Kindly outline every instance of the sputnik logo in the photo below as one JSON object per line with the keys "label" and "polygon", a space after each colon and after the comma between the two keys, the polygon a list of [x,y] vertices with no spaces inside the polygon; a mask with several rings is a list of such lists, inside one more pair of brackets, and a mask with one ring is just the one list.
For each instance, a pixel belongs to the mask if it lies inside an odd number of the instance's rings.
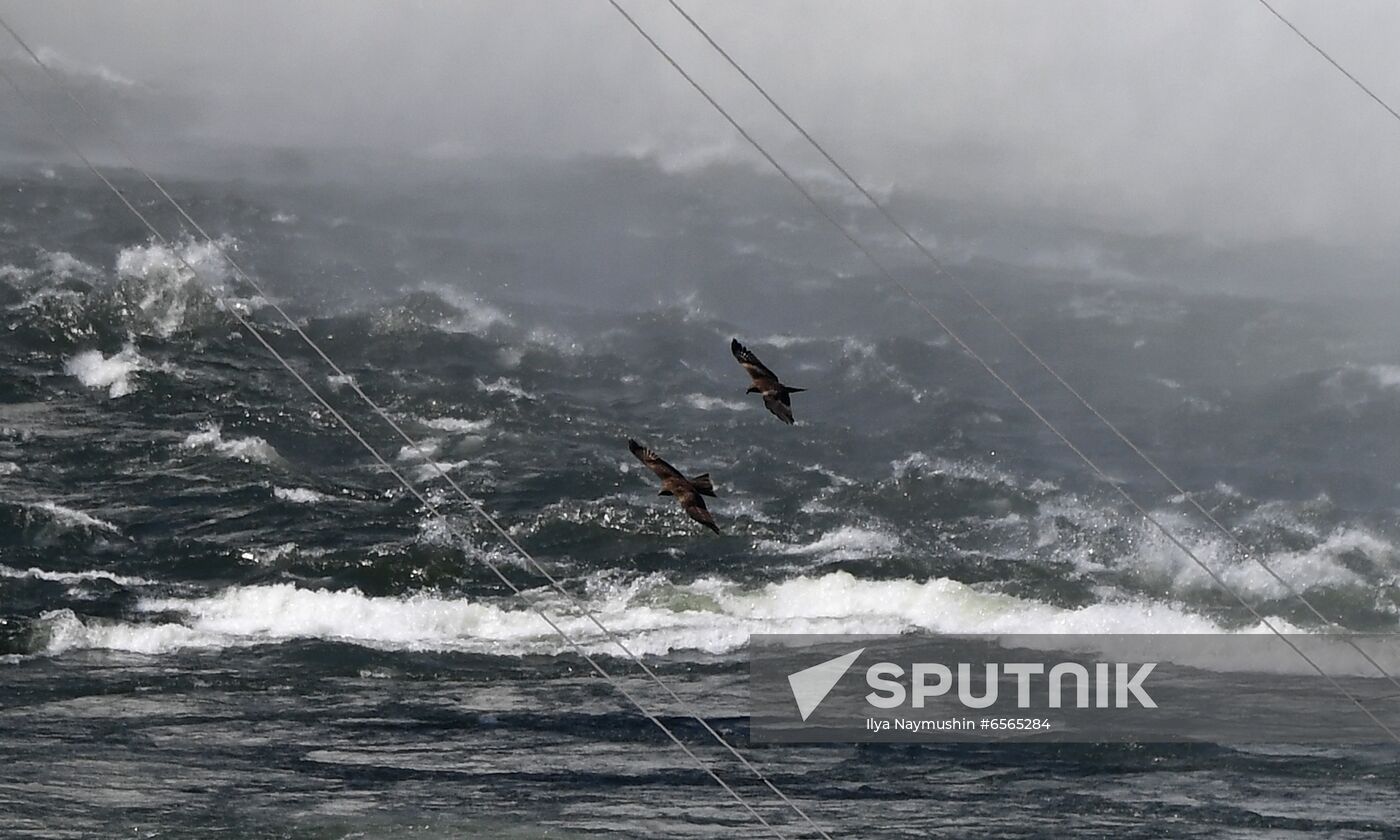
{"label": "sputnik logo", "polygon": [[861,648],[846,654],[788,675],[788,680],[803,722],[807,720],[865,649]]}

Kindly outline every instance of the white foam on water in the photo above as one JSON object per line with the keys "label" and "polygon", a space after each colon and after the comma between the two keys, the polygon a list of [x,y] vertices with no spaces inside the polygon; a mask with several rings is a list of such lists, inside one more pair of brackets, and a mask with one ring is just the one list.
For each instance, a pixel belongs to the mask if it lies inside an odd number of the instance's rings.
{"label": "white foam on water", "polygon": [[451,473],[466,468],[471,463],[468,459],[458,461],[436,461],[423,463],[411,471],[409,478],[416,484],[426,482],[438,477],[443,473]]}
{"label": "white foam on water", "polygon": [[[1110,554],[1089,547],[1075,549],[1065,557],[1083,572],[1098,573],[1108,570],[1126,571],[1135,579],[1133,584],[1188,599],[1199,592],[1218,591],[1220,586],[1200,564],[1204,564],[1233,590],[1253,603],[1292,598],[1292,590],[1306,594],[1321,590],[1348,590],[1366,595],[1376,584],[1348,566],[1348,559],[1358,557],[1379,569],[1400,567],[1400,548],[1383,537],[1362,528],[1343,526],[1322,533],[1299,521],[1290,528],[1295,537],[1312,539],[1312,545],[1291,551],[1275,551],[1261,557],[1283,582],[1273,576],[1251,555],[1220,534],[1200,529],[1199,522],[1183,511],[1154,511],[1154,516],[1191,550],[1200,565],[1155,526],[1145,522],[1135,523],[1132,546],[1127,552]],[[1067,503],[1053,507],[1043,506],[1037,523],[1041,530],[1039,546],[1051,545],[1059,538],[1054,519],[1061,515],[1099,532],[1114,526],[1117,517],[1088,505]],[[1261,508],[1254,516],[1270,522],[1283,514]]]}
{"label": "white foam on water", "polygon": [[406,445],[400,448],[396,454],[395,459],[402,462],[423,461],[437,454],[442,446],[443,442],[442,438],[424,438],[416,441],[416,445]]}
{"label": "white foam on water", "polygon": [[801,468],[805,471],[818,473],[826,478],[832,486],[849,486],[857,484],[856,480],[843,475],[832,469],[826,467],[819,463],[814,463]]}
{"label": "white foam on water", "polygon": [[[1263,559],[1286,585],[1250,556],[1224,538],[1193,531],[1189,517],[1159,511],[1158,518],[1190,548],[1192,553],[1232,589],[1250,600],[1291,598],[1293,590],[1306,594],[1324,589],[1370,589],[1374,584],[1347,566],[1347,556],[1361,556],[1382,568],[1400,565],[1400,549],[1379,536],[1360,528],[1338,528],[1323,536],[1315,545],[1296,550],[1269,553]],[[1144,523],[1131,553],[1117,560],[1117,564],[1151,584],[1181,596],[1220,588],[1212,576],[1154,527]]]}
{"label": "white foam on water", "polygon": [[56,655],[72,650],[95,649],[155,655],[183,649],[225,647],[238,644],[238,640],[232,640],[213,634],[201,632],[181,624],[171,623],[151,624],[81,619],[70,609],[43,612],[36,628],[37,653]]}
{"label": "white foam on water", "polygon": [[464,301],[457,299],[448,301],[460,309],[461,314],[444,325],[446,329],[456,332],[464,332],[476,335],[484,335],[496,325],[509,325],[513,322],[509,315],[496,307],[478,300]]}
{"label": "white foam on water", "polygon": [[273,565],[299,548],[295,543],[288,542],[277,545],[244,550],[239,553],[240,559],[266,566]]}
{"label": "white foam on water", "polygon": [[900,540],[897,534],[886,530],[857,526],[843,526],[822,534],[811,542],[792,544],[769,540],[758,540],[755,545],[759,550],[788,555],[817,557],[823,560],[846,560],[888,556],[900,548]]}
{"label": "white foam on water", "polygon": [[183,325],[189,305],[188,288],[196,278],[181,262],[182,257],[194,268],[200,278],[220,286],[227,275],[227,267],[212,244],[190,244],[174,248],[158,243],[125,248],[119,253],[116,268],[119,276],[139,280],[145,284],[143,297],[136,304],[151,319],[156,335],[169,337]]}
{"label": "white foam on water", "polygon": [[483,432],[492,425],[492,419],[470,420],[452,417],[442,417],[440,418],[423,418],[419,421],[427,427],[446,432],[467,434]]}
{"label": "white foam on water", "polygon": [[[27,280],[34,275],[35,270],[30,268],[22,268],[9,263],[0,265],[0,280],[14,283]],[[0,228],[0,232],[3,232],[3,228]]]}
{"label": "white foam on water", "polygon": [[71,528],[100,530],[118,533],[119,529],[116,525],[86,513],[57,503],[45,501],[26,505],[32,509],[41,510],[48,514],[52,521],[62,526]]}
{"label": "white foam on water", "polygon": [[41,260],[50,275],[63,280],[68,280],[76,278],[86,278],[90,279],[98,277],[101,273],[98,269],[67,252],[61,251],[52,252],[46,251],[41,251]]}
{"label": "white foam on water", "polygon": [[21,468],[20,465],[14,462],[4,461],[0,461],[0,476],[12,475],[21,472]]}
{"label": "white foam on water", "polygon": [[224,439],[219,425],[211,423],[206,425],[199,431],[190,433],[181,444],[182,449],[208,449],[223,457],[254,463],[273,465],[283,463],[280,454],[263,438],[255,436],[242,438]]}
{"label": "white foam on water", "polygon": [[[118,254],[116,268],[119,275],[144,279],[163,277],[182,284],[192,279],[184,265],[187,261],[202,277],[211,276],[221,278],[226,277],[229,267],[215,243],[204,240],[191,241],[178,244],[173,248],[157,242],[123,248]],[[218,244],[226,248],[233,242],[222,241]]]}
{"label": "white foam on water", "polygon": [[438,327],[447,331],[484,335],[497,325],[509,326],[514,323],[511,316],[497,307],[485,301],[479,296],[458,287],[446,285],[427,285],[424,290],[434,295],[457,311],[457,315],[446,318]]}
{"label": "white foam on water", "polygon": [[[891,476],[896,479],[902,479],[923,474],[949,477],[964,480],[972,480],[990,484],[998,484],[1010,487],[1016,487],[1020,484],[1014,476],[985,464],[932,456],[917,451],[911,453],[903,458],[891,461]],[[1041,487],[1053,487],[1047,483]]]}
{"label": "white foam on water", "polygon": [[802,336],[788,335],[772,335],[753,340],[754,346],[772,346],[780,349],[798,345],[818,343],[833,340],[828,337]]}
{"label": "white foam on water", "polygon": [[[1173,604],[1132,599],[1069,609],[1002,594],[984,592],[944,577],[926,580],[864,580],[842,571],[818,576],[802,576],[752,588],[716,577],[674,586],[661,574],[617,584],[599,577],[588,587],[587,604],[603,623],[624,638],[636,653],[658,655],[681,649],[727,654],[745,647],[750,633],[897,633],[915,631],[970,634],[1055,633],[1222,633],[1224,627]],[[337,640],[382,649],[479,651],[500,655],[559,654],[569,650],[536,614],[512,600],[489,602],[432,594],[392,597],[368,596],[354,590],[332,592],[275,584],[231,587],[200,598],[143,598],[136,609],[144,613],[181,615],[179,623],[106,622],[80,619],[65,610],[45,615],[50,626],[41,652],[59,653],[76,647],[158,653],[190,647],[236,646],[299,639]],[[617,652],[590,621],[560,607],[560,599],[545,590],[532,593],[587,651],[612,655]]]}
{"label": "white foam on water", "polygon": [[501,376],[492,383],[479,378],[475,380],[476,387],[481,391],[489,393],[505,393],[519,399],[535,399],[534,395],[526,391],[513,381]]}
{"label": "white foam on water", "polygon": [[91,570],[76,572],[60,572],[44,570],[34,567],[23,570],[0,564],[0,576],[15,579],[31,579],[70,584],[103,580],[123,586],[146,586],[157,585],[158,582],[138,577],[120,575],[103,570]]}
{"label": "white foam on water", "polygon": [[[706,411],[722,410],[733,411],[745,411],[750,410],[755,406],[738,400],[730,400],[697,393],[687,394],[681,399],[684,404],[696,409]],[[662,405],[667,408],[677,407],[676,401],[668,401]]]}
{"label": "white foam on water", "polygon": [[274,487],[272,492],[274,497],[281,500],[299,504],[305,504],[312,505],[333,500],[333,497],[308,488],[292,488]]}
{"label": "white foam on water", "polygon": [[398,461],[417,465],[407,473],[407,477],[416,484],[429,481],[445,473],[461,470],[471,464],[470,460],[436,460],[444,445],[444,440],[440,438],[425,438],[417,442],[418,446],[404,445],[395,456]]}
{"label": "white foam on water", "polygon": [[64,367],[65,372],[75,377],[86,387],[96,389],[106,389],[110,398],[126,396],[137,389],[132,377],[136,372],[152,369],[152,364],[138,353],[133,344],[127,343],[121,351],[109,357],[97,349],[81,352],[66,360]]}

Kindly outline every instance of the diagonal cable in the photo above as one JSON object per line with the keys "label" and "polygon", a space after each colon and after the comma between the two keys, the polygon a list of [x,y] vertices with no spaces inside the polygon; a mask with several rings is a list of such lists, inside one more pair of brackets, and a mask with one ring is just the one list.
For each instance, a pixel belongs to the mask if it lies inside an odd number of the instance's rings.
{"label": "diagonal cable", "polygon": [[1257,0],[1263,7],[1286,26],[1302,41],[1330,64],[1360,90],[1396,119],[1400,121],[1400,113],[1342,65],[1266,0]]}
{"label": "diagonal cable", "polygon": [[[315,354],[349,384],[353,391],[418,455],[504,540],[539,574],[582,615],[601,632],[712,737],[821,836],[829,840],[829,835],[801,808],[782,791],[757,767],[714,728],[692,703],[682,698],[666,683],[580,600],[569,591],[488,512],[479,501],[469,494],[434,459],[427,457],[419,441],[410,436],[382,407],[362,390],[355,378],[346,374],[303,329],[233,258],[220,242],[210,236],[150,172],[138,162],[120,137],[110,134],[112,140],[129,164],[143,176],[199,235],[209,242],[240,278],[250,285],[277,313]],[[54,80],[88,120],[101,131],[104,127],[83,101],[29,46],[1,16],[0,24],[35,62]]]}
{"label": "diagonal cable", "polygon": [[1111,479],[1098,465],[1043,414],[904,283],[897,278],[845,225],[838,220],[758,141],[615,0],[606,0],[626,21],[669,64],[771,165],[798,191],[807,202],[870,262],[885,279],[904,293],[912,303],[939,326],[959,348],[1000,384],[1093,472],[1253,616],[1370,719],[1392,740],[1400,745],[1400,735],[1378,717],[1355,695],[1343,686],[1200,558],[1173,532],[1123,487]]}
{"label": "diagonal cable", "polygon": [[[1051,377],[1177,493],[1209,521],[1211,525],[1242,551],[1325,625],[1346,632],[1346,628],[1322,613],[1303,593],[1281,575],[1263,558],[1262,553],[1247,544],[1188,492],[1152,458],[1073,386],[955,274],[844,166],[800,123],[770,95],[768,91],[675,0],[666,1],[735,70],[890,224],[925,257],[936,273],[955,285],[960,292],[1003,331]],[[1347,643],[1399,690],[1400,682],[1348,635]]]}
{"label": "diagonal cable", "polygon": [[[643,704],[591,656],[549,616],[540,605],[502,572],[489,556],[482,554],[480,558],[496,576],[601,676],[656,726],[706,773],[770,832],[780,839],[786,837],[759,813],[706,763],[699,758],[660,718]],[[366,449],[378,464],[392,475],[463,544],[468,543],[443,512],[386,460],[384,456],[290,364],[214,285],[205,281],[207,286],[222,308],[285,368],[320,405]],[[59,135],[64,144],[137,218],[159,242],[170,250],[184,267],[196,277],[202,279],[200,273],[168,238],[163,235],[57,126],[42,110],[51,130]],[[640,660],[579,601],[571,597],[573,604],[631,657],[640,664]],[[478,503],[472,500],[473,506],[528,559],[533,560]],[[0,75],[32,109],[38,110],[36,106],[1,66]],[[810,818],[789,801],[790,806],[810,822]],[[643,666],[655,681],[660,680],[651,669]],[[776,790],[775,786],[759,774],[768,786]],[[673,698],[677,695],[666,686],[667,691]],[[719,737],[706,722],[706,728]],[[424,458],[429,463],[436,464],[432,459]],[[0,26],[9,27],[0,19]]]}

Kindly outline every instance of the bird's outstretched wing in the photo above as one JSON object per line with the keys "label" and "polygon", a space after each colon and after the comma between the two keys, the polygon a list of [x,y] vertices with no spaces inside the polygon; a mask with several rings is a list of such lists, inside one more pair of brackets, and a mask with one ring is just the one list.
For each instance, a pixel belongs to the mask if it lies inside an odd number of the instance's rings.
{"label": "bird's outstretched wing", "polygon": [[763,398],[764,404],[770,412],[787,424],[792,425],[795,421],[787,393],[780,393],[775,395],[764,394]]}
{"label": "bird's outstretched wing", "polygon": [[663,481],[673,480],[686,481],[683,475],[671,465],[651,450],[630,437],[628,443],[629,450],[645,465]]}
{"label": "bird's outstretched wing", "polygon": [[776,390],[781,387],[778,377],[758,359],[758,357],[745,347],[736,339],[731,340],[731,351],[735,358],[747,371],[760,391]]}
{"label": "bird's outstretched wing", "polygon": [[683,495],[678,500],[685,512],[693,519],[718,534],[721,532],[700,495],[692,492]]}

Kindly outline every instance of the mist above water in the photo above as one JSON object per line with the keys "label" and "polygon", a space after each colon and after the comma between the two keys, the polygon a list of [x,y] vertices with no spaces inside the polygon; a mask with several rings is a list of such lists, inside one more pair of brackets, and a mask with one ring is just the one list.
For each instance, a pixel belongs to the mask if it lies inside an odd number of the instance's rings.
{"label": "mist above water", "polygon": [[[1205,2],[1121,5],[1086,1],[1027,6],[1022,3],[765,4],[709,3],[690,11],[865,181],[900,202],[943,253],[1020,248],[1033,264],[1116,276],[1325,294],[1395,295],[1392,232],[1400,221],[1391,186],[1400,178],[1400,128],[1261,8]],[[724,162],[762,170],[761,160],[604,4],[507,3],[382,5],[366,2],[283,5],[154,2],[94,8],[62,3],[23,5],[10,13],[17,28],[160,168],[223,177],[284,177],[290,172],[362,184],[367,170],[401,183],[412,167],[436,161],[448,172],[473,159],[599,156],[652,160],[670,171]],[[811,183],[832,187],[830,174],[665,4],[633,3],[629,8],[755,132]],[[1400,67],[1384,33],[1400,25],[1400,12],[1374,2],[1350,2],[1320,11],[1284,3],[1285,11],[1383,96]],[[6,89],[0,150],[10,157],[62,159],[40,123]],[[5,65],[61,113],[65,104],[7,47]],[[99,150],[104,146],[76,117],[65,123]],[[1124,247],[1142,252],[1120,265]]]}

